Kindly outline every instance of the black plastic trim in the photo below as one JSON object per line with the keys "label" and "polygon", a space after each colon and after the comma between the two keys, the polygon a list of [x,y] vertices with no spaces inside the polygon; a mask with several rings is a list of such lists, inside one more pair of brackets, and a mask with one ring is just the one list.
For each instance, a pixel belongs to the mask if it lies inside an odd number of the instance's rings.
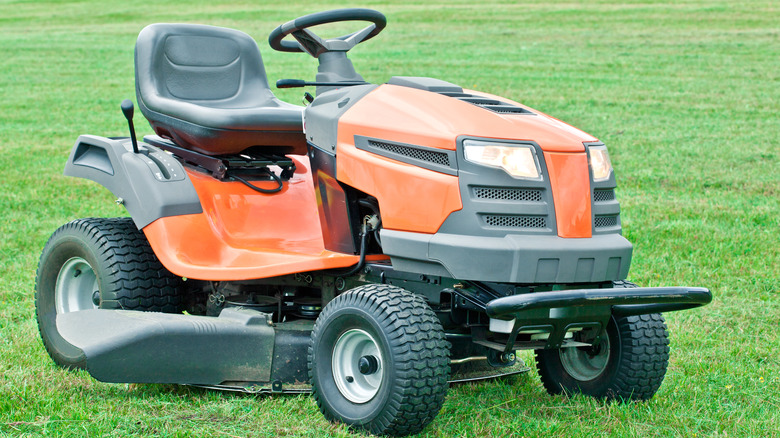
{"label": "black plastic trim", "polygon": [[309,155],[314,181],[315,192],[325,248],[331,251],[350,254],[356,254],[359,247],[358,227],[359,225],[358,208],[353,189],[339,182],[336,177],[336,156],[309,143]]}
{"label": "black plastic trim", "polygon": [[499,298],[488,303],[486,307],[486,313],[493,318],[512,317],[520,312],[536,309],[546,309],[576,307],[582,307],[615,306],[618,313],[622,316],[642,314],[651,312],[681,310],[702,306],[712,301],[712,294],[708,289],[695,287],[645,287],[636,288],[582,289],[532,293]]}
{"label": "black plastic trim", "polygon": [[[456,151],[428,147],[397,142],[388,140],[358,136],[354,137],[356,148],[381,156],[434,171],[451,175],[457,175],[458,169],[457,164]],[[411,153],[424,154],[440,154],[441,157],[446,159],[447,165],[442,164],[431,160],[427,160],[414,157]],[[384,144],[397,147],[399,149],[406,149],[410,151],[409,155],[391,151],[386,148],[378,147],[376,143]]]}

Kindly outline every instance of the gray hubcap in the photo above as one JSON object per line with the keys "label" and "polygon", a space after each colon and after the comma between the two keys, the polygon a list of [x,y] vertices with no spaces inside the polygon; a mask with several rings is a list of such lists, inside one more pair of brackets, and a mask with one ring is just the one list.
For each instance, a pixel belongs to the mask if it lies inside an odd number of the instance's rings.
{"label": "gray hubcap", "polygon": [[559,349],[561,362],[564,369],[567,373],[577,380],[582,381],[589,381],[595,379],[601,375],[606,368],[610,358],[610,345],[608,336],[604,336],[601,340],[600,345],[594,349],[579,348],[575,347]]}
{"label": "gray hubcap", "polygon": [[365,403],[371,400],[378,392],[384,375],[383,359],[378,345],[374,338],[364,330],[356,329],[350,329],[342,334],[336,342],[333,348],[332,365],[334,379],[339,390],[346,399],[354,403]]}
{"label": "gray hubcap", "polygon": [[96,276],[93,269],[85,259],[78,257],[73,257],[64,263],[58,275],[55,288],[55,306],[58,314],[83,310],[99,308],[99,290]]}

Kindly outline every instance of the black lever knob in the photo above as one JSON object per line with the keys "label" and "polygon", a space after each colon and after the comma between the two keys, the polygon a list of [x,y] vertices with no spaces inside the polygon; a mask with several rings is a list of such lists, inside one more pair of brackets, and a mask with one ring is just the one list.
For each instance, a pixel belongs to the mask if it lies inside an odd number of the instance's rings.
{"label": "black lever knob", "polygon": [[130,135],[134,153],[139,153],[133,121],[134,107],[133,102],[129,99],[124,99],[121,104],[121,109],[124,116],[127,120],[130,132]]}
{"label": "black lever knob", "polygon": [[121,105],[121,109],[125,117],[128,121],[132,121],[133,116],[134,112],[134,106],[133,102],[129,99],[126,99],[122,101]]}

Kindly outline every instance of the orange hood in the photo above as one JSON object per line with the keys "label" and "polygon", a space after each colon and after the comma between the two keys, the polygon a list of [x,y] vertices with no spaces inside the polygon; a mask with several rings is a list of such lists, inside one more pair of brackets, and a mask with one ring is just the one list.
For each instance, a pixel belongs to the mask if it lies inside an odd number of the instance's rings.
{"label": "orange hood", "polygon": [[529,110],[534,114],[500,114],[461,100],[433,92],[395,85],[384,84],[365,96],[344,114],[339,121],[340,127],[348,127],[354,134],[411,144],[452,150],[456,149],[456,139],[461,136],[534,141],[546,152],[584,152],[583,142],[598,141],[593,136],[558,120],[516,102],[489,94],[465,90],[463,92],[500,100]]}

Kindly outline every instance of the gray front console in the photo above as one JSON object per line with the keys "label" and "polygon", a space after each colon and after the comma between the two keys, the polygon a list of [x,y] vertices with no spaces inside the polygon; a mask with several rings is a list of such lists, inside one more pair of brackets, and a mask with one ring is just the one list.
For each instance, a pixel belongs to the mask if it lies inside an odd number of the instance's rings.
{"label": "gray front console", "polygon": [[161,217],[202,213],[202,208],[197,194],[182,165],[171,155],[157,148],[144,143],[139,143],[139,153],[133,153],[131,140],[127,138],[115,139],[89,135],[81,135],[74,146],[64,170],[65,175],[89,179],[101,184],[119,198],[130,214],[139,230]]}
{"label": "gray front console", "polygon": [[381,235],[383,252],[390,256],[395,270],[432,275],[441,275],[460,280],[518,283],[588,283],[625,279],[628,273],[632,252],[632,245],[619,234],[596,235],[586,239],[568,239],[553,235],[535,235],[509,234],[503,237],[473,236],[441,233],[431,234],[414,233],[383,229]]}
{"label": "gray front console", "polygon": [[305,110],[304,114],[306,139],[308,143],[332,155],[336,154],[338,122],[342,115],[367,94],[376,89],[377,85],[370,84],[366,85],[352,86],[335,89],[318,94],[317,98]]}

